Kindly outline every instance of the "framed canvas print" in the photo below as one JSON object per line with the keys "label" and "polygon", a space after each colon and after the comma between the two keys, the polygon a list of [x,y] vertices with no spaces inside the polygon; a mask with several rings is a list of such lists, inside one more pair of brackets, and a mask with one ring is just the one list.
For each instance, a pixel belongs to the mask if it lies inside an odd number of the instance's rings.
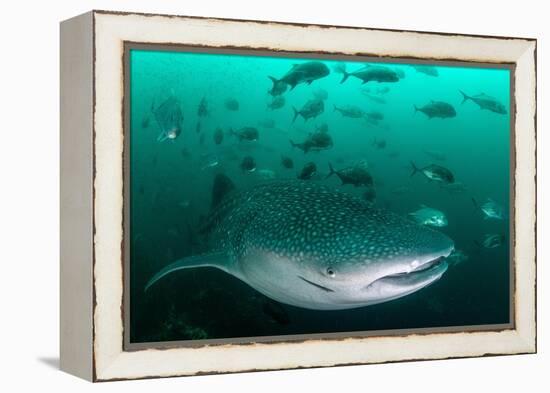
{"label": "framed canvas print", "polygon": [[536,352],[536,195],[536,43],[535,39],[465,35],[94,11],[61,23],[61,369],[94,381],[496,355]]}

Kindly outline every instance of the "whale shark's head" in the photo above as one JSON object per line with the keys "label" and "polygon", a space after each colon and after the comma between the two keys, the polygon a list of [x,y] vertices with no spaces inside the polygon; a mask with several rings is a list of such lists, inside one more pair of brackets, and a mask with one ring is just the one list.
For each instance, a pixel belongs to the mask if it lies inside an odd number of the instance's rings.
{"label": "whale shark's head", "polygon": [[454,249],[453,241],[442,233],[412,222],[392,213],[381,210],[357,198],[319,186],[282,186],[278,188],[257,189],[254,196],[256,201],[264,195],[271,203],[262,203],[262,208],[249,217],[246,228],[239,238],[241,242],[237,253],[239,276],[262,293],[281,302],[311,309],[343,309],[360,307],[392,300],[412,293],[436,281],[445,273],[447,266],[445,259]]}
{"label": "whale shark's head", "polygon": [[294,292],[310,302],[308,308],[323,309],[341,309],[358,307],[385,302],[402,297],[417,291],[438,280],[447,270],[445,259],[454,249],[453,242],[445,235],[417,225],[406,226],[394,232],[378,227],[378,232],[373,233],[371,238],[365,237],[363,241],[359,240],[356,233],[344,230],[339,237],[339,246],[335,246],[334,252],[304,254],[298,258],[292,256],[286,259],[286,273],[293,271],[298,279],[293,281],[302,289]]}

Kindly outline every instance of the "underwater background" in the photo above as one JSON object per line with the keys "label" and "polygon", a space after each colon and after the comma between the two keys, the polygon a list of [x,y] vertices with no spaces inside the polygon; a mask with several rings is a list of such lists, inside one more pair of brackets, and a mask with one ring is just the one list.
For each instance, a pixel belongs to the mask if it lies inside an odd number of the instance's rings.
{"label": "underwater background", "polygon": [[[268,94],[274,83],[267,77],[282,78],[294,66],[312,59],[228,54],[216,54],[130,49],[130,152],[130,339],[131,343],[416,328],[501,324],[509,322],[510,302],[509,224],[510,188],[510,73],[508,69],[435,65],[424,70],[411,64],[373,63],[393,69],[400,77],[397,82],[363,82],[352,76],[342,83],[341,65],[350,73],[364,66],[364,62],[318,59],[330,69],[330,74],[308,84],[304,82],[278,96]],[[337,171],[363,161],[375,181],[367,198],[378,206],[406,217],[424,205],[444,213],[449,224],[435,229],[449,235],[460,253],[440,280],[419,291],[390,302],[350,310],[316,311],[274,302],[235,277],[213,268],[184,269],[169,275],[144,292],[145,285],[156,272],[179,258],[204,252],[199,228],[210,210],[213,180],[218,173],[226,174],[240,190],[274,179],[296,179],[309,161],[317,166],[309,181],[324,183],[365,199],[366,186],[343,185],[337,176],[329,176],[329,162]],[[431,180],[421,173],[411,176],[411,162],[421,169],[433,164],[447,168],[454,176],[453,185]],[[305,152],[289,142],[302,143],[321,128],[333,139],[329,148]],[[483,109],[471,99],[464,101],[461,91],[471,96],[483,93],[498,100],[507,110],[505,114]],[[306,122],[300,114],[294,121],[294,107],[300,110],[308,100],[317,97],[325,101],[322,113]],[[429,106],[432,102],[446,102],[456,110],[456,116],[432,118],[414,109]],[[488,217],[480,206],[491,201],[504,209],[503,217]],[[258,140],[240,140],[235,134],[247,126],[258,130]],[[344,116],[337,108],[360,107],[366,114],[360,118]],[[281,108],[269,109],[275,97],[285,97]],[[175,134],[165,128],[172,124],[180,124]],[[293,168],[284,167],[282,158],[291,159]],[[253,164],[242,161],[251,156]]]}

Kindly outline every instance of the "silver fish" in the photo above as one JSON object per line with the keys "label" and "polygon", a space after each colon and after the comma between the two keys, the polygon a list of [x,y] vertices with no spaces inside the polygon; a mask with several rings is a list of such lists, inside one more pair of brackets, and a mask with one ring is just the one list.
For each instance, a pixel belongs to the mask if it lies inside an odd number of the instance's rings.
{"label": "silver fish", "polygon": [[482,242],[483,247],[487,248],[488,249],[497,248],[503,245],[506,239],[505,235],[503,234],[486,234]]}
{"label": "silver fish", "polygon": [[370,93],[367,89],[363,89],[362,88],[361,93],[371,101],[377,104],[386,104],[387,102],[385,98],[371,94]]}
{"label": "silver fish", "polygon": [[341,181],[342,185],[349,184],[353,185],[356,187],[360,186],[373,187],[374,185],[373,177],[368,170],[368,165],[366,161],[360,161],[354,165],[349,167],[338,170],[334,170],[332,165],[329,161],[329,173],[327,176],[327,178],[335,174]]}
{"label": "silver fish", "polygon": [[456,117],[456,111],[452,105],[446,102],[441,101],[437,101],[431,100],[430,102],[422,107],[417,107],[415,104],[414,107],[415,113],[420,112],[424,113],[429,119],[436,118],[451,118]]}
{"label": "silver fish", "polygon": [[340,83],[343,83],[351,76],[355,77],[361,80],[363,84],[373,81],[378,82],[397,82],[401,79],[399,73],[392,69],[386,66],[365,64],[362,68],[352,72],[347,72],[345,64],[341,63],[336,66],[335,72],[343,74],[343,77]]}
{"label": "silver fish", "polygon": [[488,110],[500,114],[507,114],[507,108],[495,98],[485,94],[484,93],[473,96],[469,96],[463,92],[460,91],[463,96],[462,104],[469,100],[473,101],[478,105],[480,109],[484,110]]}
{"label": "silver fish", "polygon": [[301,149],[304,153],[308,153],[310,151],[319,151],[329,149],[333,147],[333,141],[331,135],[324,131],[316,131],[316,132],[309,134],[307,138],[303,142],[299,143],[289,140],[292,146]]}
{"label": "silver fish", "polygon": [[435,77],[439,76],[439,74],[437,68],[433,66],[425,65],[417,65],[415,66],[411,66],[419,73],[421,73],[430,76]]}
{"label": "silver fish", "polygon": [[[314,81],[320,79],[329,75],[330,71],[324,63],[317,61],[309,61],[306,62],[294,64],[291,68],[282,78],[278,79],[273,77],[269,77],[273,83],[273,87],[269,94],[276,95],[275,92],[281,94],[285,91],[280,87],[283,83],[289,86],[291,91],[298,85],[304,83],[309,85]],[[282,92],[278,92],[282,90]]]}
{"label": "silver fish", "polygon": [[313,92],[313,96],[318,99],[325,100],[328,98],[328,92],[320,87]]}
{"label": "silver fish", "polygon": [[451,266],[455,266],[469,260],[469,256],[461,250],[457,249],[455,249],[446,259],[447,263]]}
{"label": "silver fish", "polygon": [[198,108],[197,113],[198,117],[205,117],[209,115],[208,102],[206,99],[206,97],[203,97],[200,102]]}
{"label": "silver fish", "polygon": [[211,168],[217,167],[219,164],[219,159],[217,155],[208,155],[204,157],[201,166],[201,170],[203,171],[208,169]]}
{"label": "silver fish", "polygon": [[452,183],[441,183],[441,188],[450,194],[461,194],[465,193],[468,189],[466,185],[464,183],[460,182],[456,182]]}
{"label": "silver fish", "polygon": [[293,106],[294,116],[292,122],[294,123],[297,117],[301,115],[304,119],[306,121],[311,118],[314,118],[321,114],[324,110],[324,101],[316,98],[314,99],[308,100],[300,110],[298,110]]}
{"label": "silver fish", "polygon": [[275,110],[281,108],[285,105],[286,100],[285,100],[284,96],[280,95],[278,96],[274,96],[271,101],[267,104],[267,108],[271,110]]}
{"label": "silver fish", "polygon": [[267,169],[260,169],[257,171],[257,175],[260,179],[265,180],[271,180],[276,178],[277,174],[273,170]]}
{"label": "silver fish", "polygon": [[421,173],[427,178],[432,181],[435,181],[443,183],[454,183],[454,176],[452,172],[448,169],[440,165],[432,164],[422,168],[418,168],[411,160],[411,164],[412,170],[411,177],[417,173]]}
{"label": "silver fish", "polygon": [[154,117],[160,128],[161,132],[158,136],[157,141],[162,142],[168,140],[174,140],[181,134],[183,126],[183,114],[179,100],[172,95],[156,108],[152,105],[152,110]]}
{"label": "silver fish", "polygon": [[448,221],[445,214],[442,211],[428,207],[422,204],[419,209],[413,212],[409,213],[409,217],[419,224],[432,226],[437,227],[443,227],[448,225]]}
{"label": "silver fish", "polygon": [[333,105],[334,111],[339,112],[342,116],[352,118],[362,118],[367,115],[366,114],[362,109],[357,106],[353,105],[349,105],[341,107],[337,107],[334,103]]}
{"label": "silver fish", "polygon": [[491,219],[498,220],[502,220],[506,218],[506,216],[503,207],[490,198],[488,198],[483,204],[479,205],[476,200],[472,197],[473,205],[480,209],[483,215],[485,220]]}
{"label": "silver fish", "polygon": [[225,106],[227,110],[234,111],[238,111],[240,106],[238,101],[234,98],[227,98],[224,103]]}

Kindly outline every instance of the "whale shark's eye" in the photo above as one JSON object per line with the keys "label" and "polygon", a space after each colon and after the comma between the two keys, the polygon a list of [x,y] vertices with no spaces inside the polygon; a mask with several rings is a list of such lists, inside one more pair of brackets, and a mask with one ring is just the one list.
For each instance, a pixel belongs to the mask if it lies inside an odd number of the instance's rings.
{"label": "whale shark's eye", "polygon": [[326,274],[330,277],[335,277],[335,272],[333,268],[332,267],[328,267],[326,270]]}

